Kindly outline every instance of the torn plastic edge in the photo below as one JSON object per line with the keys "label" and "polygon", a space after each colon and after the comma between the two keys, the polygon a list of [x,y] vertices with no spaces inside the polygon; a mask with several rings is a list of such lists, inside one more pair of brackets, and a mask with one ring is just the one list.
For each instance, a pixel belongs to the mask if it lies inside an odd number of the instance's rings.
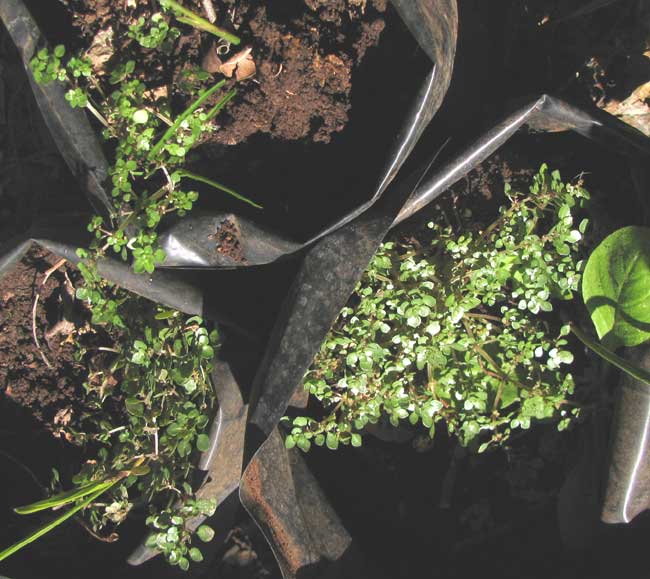
{"label": "torn plastic edge", "polygon": [[110,215],[112,205],[104,187],[108,174],[108,164],[104,155],[96,134],[82,110],[72,108],[65,98],[65,90],[57,81],[42,86],[35,81],[30,68],[30,62],[39,46],[44,46],[46,42],[33,18],[21,0],[1,0],[0,5],[0,16],[21,56],[28,79],[39,108],[53,138],[66,163],[88,197],[95,210],[105,216]]}
{"label": "torn plastic edge", "polygon": [[[21,55],[35,96],[54,139],[71,170],[80,183],[96,210],[105,215],[110,214],[112,205],[102,184],[107,180],[108,166],[97,137],[83,111],[71,108],[65,99],[65,91],[57,82],[43,86],[36,83],[29,68],[29,63],[43,37],[22,0],[4,0],[0,5],[0,15]],[[205,240],[219,228],[199,229],[198,225],[206,225],[205,219],[189,216],[159,234],[159,242],[168,255],[168,261],[160,268],[230,268],[269,263],[311,245],[336,229],[345,225],[367,210],[377,201],[410,153],[426,123],[405,122],[373,197],[304,243],[297,243],[273,234],[264,234],[263,229],[243,219],[231,216],[242,229],[250,230],[251,238],[243,243],[252,250],[239,261],[217,251]],[[399,13],[418,42],[431,58],[435,54],[431,37],[440,38],[455,50],[456,39],[442,38],[458,18],[455,12],[434,10],[435,3],[392,0]],[[438,73],[444,77],[452,75],[453,58],[449,61],[437,62],[437,66],[446,68]],[[216,214],[214,218],[222,220],[228,218],[228,214]],[[207,245],[202,252],[197,236]],[[194,240],[187,233],[194,227]]]}
{"label": "torn plastic edge", "polygon": [[[430,92],[427,96],[435,98],[426,102],[426,109],[420,108],[417,112],[415,122],[408,122],[407,133],[400,136],[397,146],[386,173],[383,177],[376,193],[371,202],[347,217],[347,223],[371,206],[381,195],[401,165],[410,153],[415,143],[421,134],[433,114],[440,104],[447,88],[453,61],[453,52],[455,48],[455,28],[453,34],[453,46],[451,50],[451,57],[448,62],[447,73],[444,77],[444,81],[442,91],[438,86],[436,91]],[[50,240],[35,239],[41,244],[75,262],[76,254],[70,252],[70,247]],[[161,301],[161,296],[156,294],[156,286],[142,288],[137,280],[130,289],[157,301]],[[111,269],[124,264],[109,260],[104,269],[100,269],[100,273],[109,279],[114,279],[116,275],[125,274],[124,270],[118,267],[118,272]],[[428,77],[429,85],[425,90],[432,91],[431,83],[436,79],[435,70]],[[450,0],[449,5],[455,19],[456,12],[455,1]],[[332,229],[338,228],[341,224],[336,224]],[[386,222],[381,226],[384,227],[390,223]],[[153,278],[148,281],[153,284]],[[188,309],[185,304],[182,309]],[[324,235],[330,231],[328,230],[321,235]],[[162,296],[163,300],[168,299]],[[121,283],[126,287],[126,283]]]}
{"label": "torn plastic edge", "polygon": [[[647,138],[641,133],[607,113],[597,110],[588,113],[566,102],[548,95],[543,95],[530,101],[481,137],[471,153],[459,155],[442,168],[426,179],[405,205],[392,226],[397,225],[418,211],[457,180],[492,154],[506,140],[524,124],[537,131],[560,130],[573,130],[616,151],[631,156],[647,154]],[[204,242],[215,229],[205,229],[205,216],[201,222],[192,223],[192,216],[186,218],[184,229],[194,227],[194,236],[199,237],[198,241],[188,236],[182,242],[174,227],[161,234],[160,241],[169,256],[164,268],[228,268],[245,267],[273,262],[312,245],[324,236],[345,225],[371,207],[384,191],[386,179],[392,176],[397,165],[401,143],[407,141],[399,141],[383,180],[371,199],[313,238],[302,244],[289,242],[265,230],[260,241],[248,235],[256,226],[246,219],[233,214],[216,214],[211,218],[218,222],[227,219],[235,225],[241,250],[242,259],[238,261],[232,260],[220,254]]]}

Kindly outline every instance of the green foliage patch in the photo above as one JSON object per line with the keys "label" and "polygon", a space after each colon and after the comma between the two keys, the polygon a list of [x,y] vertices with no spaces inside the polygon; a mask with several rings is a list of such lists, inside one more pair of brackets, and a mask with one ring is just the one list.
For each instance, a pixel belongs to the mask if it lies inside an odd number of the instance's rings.
{"label": "green foliage patch", "polygon": [[[191,544],[190,519],[212,515],[217,505],[195,497],[191,483],[197,453],[208,450],[209,440],[206,430],[216,402],[210,376],[219,336],[206,328],[201,319],[155,305],[107,282],[99,274],[95,262],[111,253],[131,263],[136,273],[152,273],[166,258],[158,242],[157,228],[162,219],[173,213],[182,217],[192,209],[199,194],[186,186],[188,182],[200,182],[259,208],[254,202],[215,181],[185,170],[187,153],[215,128],[211,121],[235,95],[235,89],[224,91],[225,79],[203,88],[210,75],[199,69],[186,78],[193,101],[174,119],[168,102],[155,97],[144,73],[133,58],[124,58],[100,73],[86,57],[66,57],[65,46],[39,50],[31,61],[32,74],[38,83],[60,82],[66,86],[66,99],[72,108],[85,108],[103,125],[103,137],[113,143],[114,161],[109,170],[112,203],[107,216],[93,215],[87,229],[94,236],[88,248],[78,250],[83,283],[75,296],[89,308],[92,326],[83,330],[110,336],[113,347],[89,351],[76,341],[76,359],[89,367],[82,413],[62,429],[70,440],[83,447],[91,457],[73,479],[74,488],[62,493],[56,470],[50,498],[16,510],[20,515],[68,507],[66,512],[0,554],[2,560],[77,514],[94,535],[114,538],[114,531],[134,507],[147,507],[152,531],[148,544],[162,551],[168,562],[187,571],[190,560],[201,561],[201,550]],[[181,32],[160,12],[148,19],[140,18],[126,32],[133,45],[170,55]],[[170,0],[159,3],[179,21],[236,44],[240,39]],[[204,524],[196,532],[201,542],[210,540],[215,532]]]}
{"label": "green foliage patch", "polygon": [[504,443],[515,429],[528,429],[535,420],[559,419],[559,428],[565,428],[575,410],[567,410],[566,401],[575,386],[568,369],[573,361],[566,337],[570,329],[546,314],[554,311],[556,303],[572,299],[580,284],[580,244],[588,221],[576,219],[589,194],[581,186],[562,183],[559,174],[542,166],[526,195],[505,187],[510,206],[501,208],[498,220],[482,230],[467,220],[454,227],[443,222],[429,222],[429,234],[406,240],[398,238],[383,243],[321,348],[303,384],[322,405],[323,417],[301,416],[285,420],[290,430],[285,446],[309,450],[312,443],[335,450],[340,444],[360,446],[364,427],[385,418],[395,427],[404,421],[425,427],[433,438],[437,422],[442,422],[461,444],[482,450]]}

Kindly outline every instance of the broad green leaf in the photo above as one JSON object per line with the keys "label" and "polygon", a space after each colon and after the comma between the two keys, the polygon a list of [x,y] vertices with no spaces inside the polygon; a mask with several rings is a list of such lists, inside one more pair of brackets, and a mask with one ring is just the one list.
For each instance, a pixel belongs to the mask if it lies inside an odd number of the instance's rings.
{"label": "broad green leaf", "polygon": [[592,253],[585,268],[582,283],[582,295],[590,314],[598,335],[605,345],[613,349],[623,346],[636,346],[650,339],[650,229],[636,226],[630,226],[618,230],[606,238]]}

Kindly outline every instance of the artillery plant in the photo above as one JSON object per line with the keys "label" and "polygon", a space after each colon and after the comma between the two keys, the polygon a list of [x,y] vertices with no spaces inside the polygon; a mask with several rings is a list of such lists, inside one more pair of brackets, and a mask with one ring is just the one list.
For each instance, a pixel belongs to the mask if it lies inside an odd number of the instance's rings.
{"label": "artillery plant", "polygon": [[364,427],[385,418],[396,428],[404,421],[425,427],[432,438],[439,421],[463,444],[481,451],[506,442],[515,429],[528,429],[535,420],[557,419],[560,430],[578,413],[566,403],[575,385],[568,369],[574,360],[567,341],[569,326],[560,324],[552,314],[558,302],[572,299],[581,279],[580,243],[588,221],[575,221],[589,194],[579,185],[562,183],[559,174],[542,166],[526,195],[505,187],[510,206],[501,208],[498,219],[483,230],[460,217],[456,228],[444,222],[429,222],[428,233],[404,238],[398,234],[381,246],[321,348],[303,384],[323,407],[321,415],[284,418],[290,430],[285,445],[308,451],[312,443],[335,450],[340,444],[361,446]]}
{"label": "artillery plant", "polygon": [[[219,336],[208,331],[200,318],[156,306],[107,282],[98,274],[95,262],[110,251],[131,262],[136,273],[151,272],[166,259],[164,251],[158,246],[156,228],[163,217],[173,212],[181,216],[191,210],[199,194],[183,185],[198,180],[259,208],[255,203],[220,184],[185,170],[186,153],[214,128],[211,121],[235,94],[234,89],[215,97],[225,87],[223,80],[204,90],[174,121],[170,118],[169,107],[154,100],[133,59],[118,63],[107,75],[99,76],[88,59],[73,56],[64,62],[65,48],[59,45],[53,50],[41,49],[30,63],[35,80],[40,83],[61,82],[68,86],[66,98],[72,107],[84,107],[103,125],[103,136],[114,143],[115,160],[110,170],[113,203],[108,216],[93,216],[87,228],[95,236],[89,249],[78,249],[83,285],[77,289],[77,298],[87,305],[92,317],[90,331],[110,338],[114,346],[90,352],[76,342],[78,362],[89,367],[82,413],[62,429],[67,439],[93,453],[73,480],[74,488],[15,511],[21,515],[69,506],[68,511],[1,553],[0,561],[72,517],[82,518],[90,533],[113,541],[114,530],[134,507],[150,509],[147,523],[154,531],[147,544],[160,550],[169,562],[187,571],[190,559],[198,562],[202,557],[198,548],[192,546],[187,521],[199,515],[211,515],[216,507],[212,501],[195,499],[191,485],[196,452],[208,450],[209,440],[205,432],[216,400],[209,376]],[[127,34],[142,47],[170,53],[179,32],[157,13],[147,21],[138,19]],[[235,44],[239,39],[214,26],[169,0],[160,4],[173,11],[177,19],[223,37]],[[202,541],[210,540],[215,532],[205,524],[196,531]]]}

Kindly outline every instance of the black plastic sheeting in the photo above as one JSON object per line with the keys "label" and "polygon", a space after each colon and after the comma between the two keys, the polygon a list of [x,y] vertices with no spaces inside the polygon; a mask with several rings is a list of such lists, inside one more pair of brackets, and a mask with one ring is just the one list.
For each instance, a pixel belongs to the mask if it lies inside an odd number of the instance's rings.
{"label": "black plastic sheeting", "polygon": [[[526,102],[442,166],[436,166],[434,154],[428,164],[416,168],[406,164],[422,133],[440,106],[450,82],[456,46],[458,18],[456,0],[392,0],[397,10],[433,64],[396,137],[370,199],[306,242],[293,241],[234,214],[188,216],[160,236],[170,260],[152,275],[135,275],[126,264],[110,259],[101,260],[99,270],[107,279],[152,300],[211,320],[252,341],[258,337],[238,312],[227,312],[213,306],[218,288],[208,273],[218,269],[238,269],[219,273],[220,285],[231,283],[230,291],[239,291],[241,270],[253,270],[268,279],[289,275],[278,287],[281,306],[273,302],[278,314],[253,379],[237,372],[226,360],[217,363],[212,377],[221,403],[212,428],[210,450],[201,457],[199,466],[205,476],[199,494],[220,499],[215,521],[220,529],[229,528],[240,500],[269,541],[285,577],[379,577],[381,573],[367,566],[296,450],[286,451],[277,426],[330,328],[387,232],[428,204],[500,148],[522,125],[537,131],[572,130],[616,152],[646,163],[650,153],[650,142],[645,136],[603,112],[581,110],[546,94]],[[614,436],[611,481],[604,513],[621,513],[621,521],[648,507],[650,484],[636,484],[650,479],[650,458],[646,443],[650,412],[650,396],[623,382]],[[65,158],[95,206],[103,207],[106,195],[99,188],[107,165],[83,115],[57,122],[69,107],[57,100],[57,87],[34,87],[42,111]],[[52,223],[0,248],[0,275],[9,270],[34,242],[74,262],[78,241],[70,237],[71,228]],[[26,61],[40,41],[39,32],[18,0],[2,0],[0,14]],[[245,260],[236,262],[216,252],[205,242],[226,219],[235,224]],[[137,566],[155,554],[142,546],[131,555],[130,563]],[[292,265],[282,271],[280,262],[292,256]],[[605,520],[618,521],[615,515],[604,515]],[[645,396],[642,404],[633,397]]]}

